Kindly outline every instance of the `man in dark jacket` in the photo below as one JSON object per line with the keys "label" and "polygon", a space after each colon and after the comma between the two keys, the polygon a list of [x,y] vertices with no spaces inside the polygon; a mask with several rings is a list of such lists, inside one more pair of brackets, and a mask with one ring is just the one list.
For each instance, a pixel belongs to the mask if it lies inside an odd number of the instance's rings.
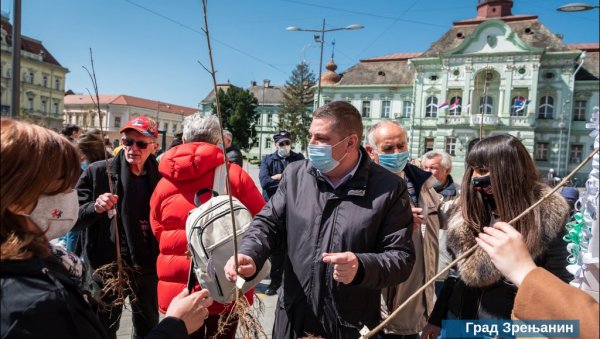
{"label": "man in dark jacket", "polygon": [[[260,182],[263,190],[262,194],[266,201],[267,201],[274,195],[281,180],[283,171],[289,163],[300,160],[304,160],[304,156],[300,153],[291,152],[291,134],[284,129],[272,136],[277,150],[273,153],[264,157],[261,163],[259,175]],[[281,285],[283,273],[284,251],[282,243],[272,254],[270,258],[271,263],[270,278],[270,284],[265,291],[265,295],[274,295]]]}
{"label": "man in dark jacket", "polygon": [[285,130],[282,130],[273,136],[276,151],[271,154],[264,157],[261,162],[259,176],[260,181],[263,192],[263,196],[267,202],[275,193],[282,177],[282,173],[289,163],[296,161],[305,159],[302,154],[291,151],[291,133]]}
{"label": "man in dark jacket", "polygon": [[243,156],[241,152],[237,146],[233,144],[233,136],[231,132],[227,130],[223,131],[224,138],[223,142],[226,152],[227,158],[229,162],[238,164],[239,166],[243,168]]}
{"label": "man in dark jacket", "polygon": [[236,273],[234,257],[230,259],[224,270],[229,280],[235,281],[238,276],[251,277],[259,270],[278,243],[286,243],[284,279],[276,311],[273,338],[296,338],[308,335],[327,338],[357,338],[363,326],[372,328],[380,323],[380,293],[382,288],[400,283],[409,276],[414,260],[414,250],[411,238],[412,215],[406,185],[398,177],[371,161],[365,150],[360,145],[363,129],[360,113],[351,105],[345,102],[334,102],[321,107],[315,111],[310,129],[309,161],[294,162],[286,168],[277,191],[265,207],[255,218],[240,245],[237,259],[239,266]]}
{"label": "man in dark jacket", "polygon": [[[160,178],[156,160],[153,154],[157,147],[157,125],[152,119],[142,116],[131,119],[121,130],[123,149],[108,162],[111,185],[108,180],[105,161],[99,161],[91,164],[81,177],[77,185],[79,200],[79,219],[74,229],[83,229],[83,255],[87,274],[85,286],[100,302],[97,313],[109,336],[115,337],[119,326],[119,320],[122,310],[121,306],[111,307],[115,296],[101,292],[106,284],[94,271],[108,264],[114,264],[117,259],[116,252],[117,238],[123,264],[130,269],[129,280],[132,303],[134,338],[143,337],[158,323],[156,260],[158,253],[157,242],[151,231],[149,220],[149,201],[155,187]],[[110,220],[117,217],[118,233]]]}

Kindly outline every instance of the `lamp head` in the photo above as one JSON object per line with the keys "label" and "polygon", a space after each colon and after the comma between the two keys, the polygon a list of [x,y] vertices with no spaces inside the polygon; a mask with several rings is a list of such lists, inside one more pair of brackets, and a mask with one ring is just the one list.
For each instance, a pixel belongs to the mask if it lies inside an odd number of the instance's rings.
{"label": "lamp head", "polygon": [[346,26],[345,29],[348,30],[358,30],[364,28],[364,26],[356,24],[351,24],[353,25]]}
{"label": "lamp head", "polygon": [[290,26],[286,28],[286,30],[291,31],[300,31],[301,29],[299,27],[295,26]]}
{"label": "lamp head", "polygon": [[600,7],[583,3],[570,3],[557,8],[558,11],[567,12],[574,12],[587,11],[596,8]]}

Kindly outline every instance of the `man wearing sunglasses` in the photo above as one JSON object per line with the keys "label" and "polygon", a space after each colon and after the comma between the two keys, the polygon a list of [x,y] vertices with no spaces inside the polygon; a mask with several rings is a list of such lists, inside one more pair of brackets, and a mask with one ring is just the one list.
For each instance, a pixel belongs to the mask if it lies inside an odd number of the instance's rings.
{"label": "man wearing sunglasses", "polygon": [[[289,163],[296,161],[305,159],[302,154],[291,151],[291,133],[285,130],[282,130],[273,136],[274,143],[276,148],[275,152],[263,158],[260,168],[259,176],[264,198],[267,202],[276,192],[282,177],[282,173]],[[271,264],[270,277],[271,281],[265,292],[266,295],[272,295],[276,294],[282,282],[284,254],[284,248],[280,246],[270,255]]]}
{"label": "man wearing sunglasses", "polygon": [[[83,172],[77,185],[79,201],[79,218],[75,229],[83,230],[82,234],[83,256],[87,275],[83,286],[97,298],[105,285],[92,273],[102,266],[116,261],[116,239],[119,239],[121,257],[124,264],[133,270],[129,276],[131,289],[129,297],[132,302],[133,338],[143,338],[158,322],[158,315],[156,261],[158,254],[158,244],[151,230],[149,219],[150,208],[149,204],[150,198],[160,178],[158,167],[154,154],[157,148],[158,127],[155,121],[147,117],[139,116],[132,119],[120,130],[122,148],[114,158],[108,160],[111,187],[107,175],[107,162],[103,160],[93,163]],[[116,338],[122,306],[98,307],[96,312],[110,338]],[[114,305],[111,295],[103,296],[101,300],[104,305]],[[116,218],[118,229],[118,238],[111,222],[112,218]],[[109,193],[112,186],[113,194]]]}

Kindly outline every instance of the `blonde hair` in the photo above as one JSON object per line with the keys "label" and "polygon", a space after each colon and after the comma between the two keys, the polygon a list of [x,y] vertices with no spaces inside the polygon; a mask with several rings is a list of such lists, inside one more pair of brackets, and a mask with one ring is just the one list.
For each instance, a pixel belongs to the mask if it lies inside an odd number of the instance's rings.
{"label": "blonde hair", "polygon": [[[0,230],[1,252],[0,260],[17,259],[25,259],[35,255],[45,256],[49,254],[48,242],[42,231],[35,227],[29,227],[25,216],[14,213],[8,208],[16,206],[23,207],[34,205],[42,194],[50,195],[60,193],[74,187],[81,171],[78,150],[66,138],[48,129],[28,123],[4,118],[0,120],[1,140],[0,156],[2,160],[0,192]],[[53,191],[48,191],[51,184]]]}

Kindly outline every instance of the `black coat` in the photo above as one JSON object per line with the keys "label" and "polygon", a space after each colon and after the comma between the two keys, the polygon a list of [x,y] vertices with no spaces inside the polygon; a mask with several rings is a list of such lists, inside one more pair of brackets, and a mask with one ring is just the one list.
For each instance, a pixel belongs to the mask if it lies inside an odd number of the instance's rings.
{"label": "black coat", "polygon": [[[67,270],[52,256],[44,260],[34,257],[24,260],[4,260],[0,266],[0,282],[1,290],[0,303],[1,307],[0,318],[0,330],[2,338],[39,338],[82,339],[107,338],[103,327],[90,306],[84,298],[78,286],[70,279]],[[188,338],[184,322],[178,319],[169,317],[164,320],[150,332],[146,339],[157,338]]]}
{"label": "black coat", "polygon": [[267,202],[275,193],[281,180],[274,180],[270,177],[277,174],[283,173],[288,164],[296,161],[305,159],[302,153],[297,153],[290,151],[290,155],[285,158],[280,157],[276,152],[273,153],[264,157],[261,162],[259,174],[259,178],[262,189],[262,194]]}
{"label": "black coat", "polygon": [[[79,199],[79,217],[74,230],[82,230],[83,258],[89,274],[103,265],[114,262],[116,258],[115,243],[115,232],[107,213],[97,214],[94,209],[94,203],[98,196],[109,191],[108,179],[106,173],[106,162],[102,160],[91,164],[83,173],[76,187]],[[149,192],[148,196],[139,196],[132,188],[130,182],[132,174],[124,156],[123,150],[116,157],[108,160],[111,174],[114,194],[118,195],[117,212],[117,222],[123,230],[130,254],[131,263],[138,273],[145,274],[156,274],[156,259],[158,255],[158,245],[154,236],[146,237],[152,242],[148,245],[138,225],[130,225],[128,220],[130,199],[142,199],[149,204],[150,197],[156,185],[160,179],[157,162],[154,156],[150,156],[144,166],[148,178]],[[86,288],[94,292],[99,286],[86,284]]]}
{"label": "black coat", "polygon": [[[318,174],[309,161],[297,161],[287,166],[276,193],[254,220],[241,243],[239,252],[251,256],[259,270],[272,252],[283,241],[286,246],[283,287],[278,302],[273,338],[295,338],[303,336],[307,333],[327,338],[358,338],[360,329],[365,325],[371,328],[380,323],[380,288],[398,284],[409,276],[414,262],[414,249],[411,237],[412,215],[406,185],[398,176],[371,162],[366,152],[361,148],[362,159],[353,177],[335,190]],[[338,283],[332,277],[333,266],[322,262],[322,253],[347,252],[354,252],[360,261],[359,271],[353,282],[347,285]]]}

